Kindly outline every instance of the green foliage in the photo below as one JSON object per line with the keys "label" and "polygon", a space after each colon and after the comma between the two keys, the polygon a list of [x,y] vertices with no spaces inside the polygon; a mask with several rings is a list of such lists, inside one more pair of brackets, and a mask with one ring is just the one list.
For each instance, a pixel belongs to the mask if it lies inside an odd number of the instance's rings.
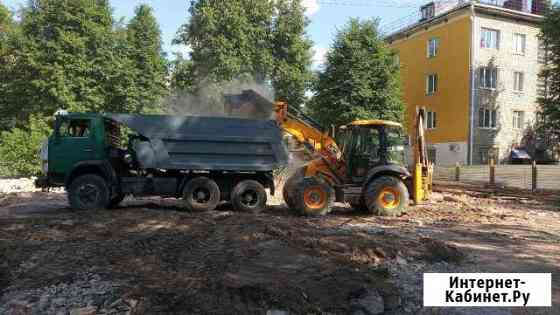
{"label": "green foliage", "polygon": [[26,128],[15,128],[10,131],[5,131],[0,134],[0,175],[5,176],[19,176],[23,175],[28,176],[40,174],[41,168],[41,162],[39,152],[42,142],[47,138],[51,131],[45,119],[38,116],[31,115]]}
{"label": "green foliage", "polygon": [[233,0],[229,1],[215,0],[193,0],[189,9],[190,19],[179,31],[176,43],[190,45],[193,49],[191,56],[197,77],[217,81],[226,81],[233,80],[241,74],[255,75],[263,79],[272,67],[272,56],[270,50],[270,45],[272,34],[272,22],[273,6],[271,1]]}
{"label": "green foliage", "polygon": [[12,23],[12,14],[8,8],[1,3],[0,4],[0,40],[2,39],[7,32]]}
{"label": "green foliage", "polygon": [[312,56],[311,52],[312,44],[311,40],[306,36],[305,31],[308,22],[305,16],[305,10],[300,1],[284,0],[278,0],[276,4],[277,15],[274,21],[273,47],[272,51],[275,63],[272,78],[272,82],[276,95],[277,99],[288,102],[291,106],[298,106],[304,103],[305,99],[305,91],[310,87],[310,83],[312,79],[310,68]]}
{"label": "green foliage", "polygon": [[30,114],[37,113],[48,116],[58,109],[81,112],[133,112],[150,111],[165,92],[166,65],[162,53],[158,26],[149,7],[142,6],[137,9],[136,15],[127,27],[114,22],[108,0],[32,0],[23,9],[18,31],[10,36],[4,58],[5,62],[0,65],[0,77],[4,78],[0,87],[0,117],[13,117],[20,122],[26,121]]}
{"label": "green foliage", "polygon": [[399,67],[395,62],[394,53],[386,45],[377,30],[378,22],[371,20],[361,21],[357,19],[351,19],[343,29],[339,31],[329,52],[324,70],[319,73],[317,82],[314,88],[316,94],[309,104],[310,110],[324,126],[345,124],[358,119],[381,119],[397,121],[402,121],[404,117],[404,107],[400,95]]}
{"label": "green foliage", "polygon": [[558,144],[560,137],[560,5],[555,4],[548,10],[542,23],[541,38],[547,48],[547,62],[543,69],[541,76],[542,80],[546,83],[546,94],[541,97],[539,101],[543,111],[544,117],[542,131],[550,141],[553,137]]}
{"label": "green foliage", "polygon": [[152,112],[157,111],[158,101],[167,94],[166,78],[167,72],[167,63],[162,47],[161,32],[156,19],[153,14],[153,10],[148,5],[141,5],[135,9],[135,15],[126,28],[127,37],[130,47],[130,52],[129,56],[133,62],[134,77],[136,93],[129,98],[129,102],[134,112]]}
{"label": "green foliage", "polygon": [[186,59],[181,55],[177,54],[174,59],[170,64],[170,71],[171,75],[170,82],[170,87],[172,91],[193,92],[192,89],[196,84],[195,80],[193,63],[192,60]]}
{"label": "green foliage", "polygon": [[189,21],[180,28],[175,43],[186,45],[192,48],[191,59],[193,63],[184,63],[182,67],[174,68],[190,73],[189,77],[184,76],[182,71],[175,79],[186,79],[183,84],[176,81],[172,85],[178,87],[190,87],[194,90],[205,86],[210,83],[227,82],[235,80],[254,81],[258,84],[271,83],[277,92],[277,98],[289,101],[295,107],[303,102],[304,93],[310,79],[311,43],[304,33],[307,22],[300,0],[261,1],[247,0],[195,0],[191,2]]}

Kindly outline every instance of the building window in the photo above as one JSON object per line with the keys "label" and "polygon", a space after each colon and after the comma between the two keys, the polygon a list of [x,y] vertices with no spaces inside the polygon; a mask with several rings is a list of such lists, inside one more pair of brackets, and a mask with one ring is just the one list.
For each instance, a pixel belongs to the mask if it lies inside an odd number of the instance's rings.
{"label": "building window", "polygon": [[430,3],[421,7],[421,13],[422,19],[420,20],[425,20],[433,18],[435,15],[435,3]]}
{"label": "building window", "polygon": [[486,28],[482,28],[481,35],[481,46],[482,48],[486,48],[499,49],[499,46],[500,34],[498,30],[490,29]]}
{"label": "building window", "polygon": [[439,49],[439,38],[433,38],[429,40],[427,46],[427,54],[428,58],[431,58],[436,57]]}
{"label": "building window", "polygon": [[479,109],[479,127],[482,128],[496,128],[497,116],[496,110],[483,109]]}
{"label": "building window", "polygon": [[429,112],[431,111],[427,112],[427,116],[426,125],[427,129],[435,129],[437,126],[437,116],[436,112]]}
{"label": "building window", "polygon": [[496,89],[497,85],[498,75],[498,69],[493,67],[482,67],[479,72],[480,84],[481,87],[484,88],[492,89]]}
{"label": "building window", "polygon": [[513,128],[516,129],[522,129],[524,126],[524,112],[522,111],[514,111],[513,114]]}
{"label": "building window", "polygon": [[518,92],[522,92],[524,89],[524,73],[522,72],[514,72],[514,91]]}
{"label": "building window", "polygon": [[518,33],[514,34],[514,49],[516,54],[519,54],[524,55],[526,50],[526,36],[525,34],[521,34]]}
{"label": "building window", "polygon": [[431,95],[437,92],[438,86],[438,75],[436,74],[431,74],[426,77],[426,93],[427,95]]}

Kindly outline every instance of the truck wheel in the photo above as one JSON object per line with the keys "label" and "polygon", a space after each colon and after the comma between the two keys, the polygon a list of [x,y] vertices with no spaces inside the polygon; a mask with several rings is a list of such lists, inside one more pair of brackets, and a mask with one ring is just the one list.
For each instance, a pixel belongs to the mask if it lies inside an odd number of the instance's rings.
{"label": "truck wheel", "polygon": [[295,209],[299,210],[302,215],[313,216],[320,216],[328,214],[331,210],[334,202],[334,190],[326,183],[320,179],[313,177],[305,178],[296,186],[292,197],[295,205]]}
{"label": "truck wheel", "polygon": [[109,206],[110,200],[110,194],[108,186],[105,180],[101,176],[89,174],[76,177],[69,186],[68,193],[69,202],[71,207],[76,210],[86,210],[105,209]]}
{"label": "truck wheel", "polygon": [[231,199],[235,210],[244,212],[248,212],[257,213],[265,209],[267,200],[267,194],[265,189],[262,184],[256,181],[252,180],[244,180],[237,184],[233,190]]}
{"label": "truck wheel", "polygon": [[216,208],[220,201],[220,191],[218,186],[215,181],[206,177],[198,177],[189,181],[184,188],[183,199],[188,210],[193,211],[210,211]]}
{"label": "truck wheel", "polygon": [[383,176],[374,180],[367,186],[366,193],[366,199],[369,212],[376,215],[383,216],[398,216],[405,212],[409,203],[409,193],[404,183],[398,178],[390,176]]}

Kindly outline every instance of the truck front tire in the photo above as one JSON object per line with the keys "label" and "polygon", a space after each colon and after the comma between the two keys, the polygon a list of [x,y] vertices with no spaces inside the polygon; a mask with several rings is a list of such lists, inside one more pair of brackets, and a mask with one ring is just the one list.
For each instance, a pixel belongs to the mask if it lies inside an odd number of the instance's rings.
{"label": "truck front tire", "polygon": [[244,180],[237,184],[234,188],[232,192],[231,200],[235,210],[244,212],[257,213],[265,209],[267,200],[267,194],[265,189],[262,184],[256,181],[252,180]]}
{"label": "truck front tire", "polygon": [[68,197],[71,208],[78,210],[88,210],[105,209],[109,206],[110,200],[110,194],[108,186],[105,180],[100,176],[92,174],[85,174],[87,175],[82,175],[74,179],[68,187]]}
{"label": "truck front tire", "polygon": [[383,176],[374,180],[367,186],[365,194],[368,210],[372,214],[380,216],[398,216],[405,212],[409,204],[409,193],[403,181],[398,178],[391,176]]}
{"label": "truck front tire", "polygon": [[190,211],[210,211],[216,209],[221,199],[221,193],[219,188],[215,181],[206,177],[198,177],[189,181],[185,186],[183,196],[186,208]]}

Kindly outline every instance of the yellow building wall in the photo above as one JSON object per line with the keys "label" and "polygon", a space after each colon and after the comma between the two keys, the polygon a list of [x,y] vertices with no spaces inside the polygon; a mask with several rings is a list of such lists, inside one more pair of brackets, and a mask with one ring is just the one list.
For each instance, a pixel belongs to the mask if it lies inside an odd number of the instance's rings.
{"label": "yellow building wall", "polygon": [[[447,22],[432,26],[427,30],[418,31],[407,38],[395,41],[391,45],[398,53],[400,61],[403,99],[407,107],[407,130],[414,130],[415,116],[416,107],[425,107],[427,111],[433,111],[437,113],[437,129],[427,130],[427,143],[467,142],[469,131],[470,57],[471,21],[469,13],[464,15],[452,18]],[[432,95],[426,95],[426,77],[430,74],[438,74],[438,91]],[[436,57],[428,58],[427,53],[428,40],[435,37],[439,38],[439,49]]]}

